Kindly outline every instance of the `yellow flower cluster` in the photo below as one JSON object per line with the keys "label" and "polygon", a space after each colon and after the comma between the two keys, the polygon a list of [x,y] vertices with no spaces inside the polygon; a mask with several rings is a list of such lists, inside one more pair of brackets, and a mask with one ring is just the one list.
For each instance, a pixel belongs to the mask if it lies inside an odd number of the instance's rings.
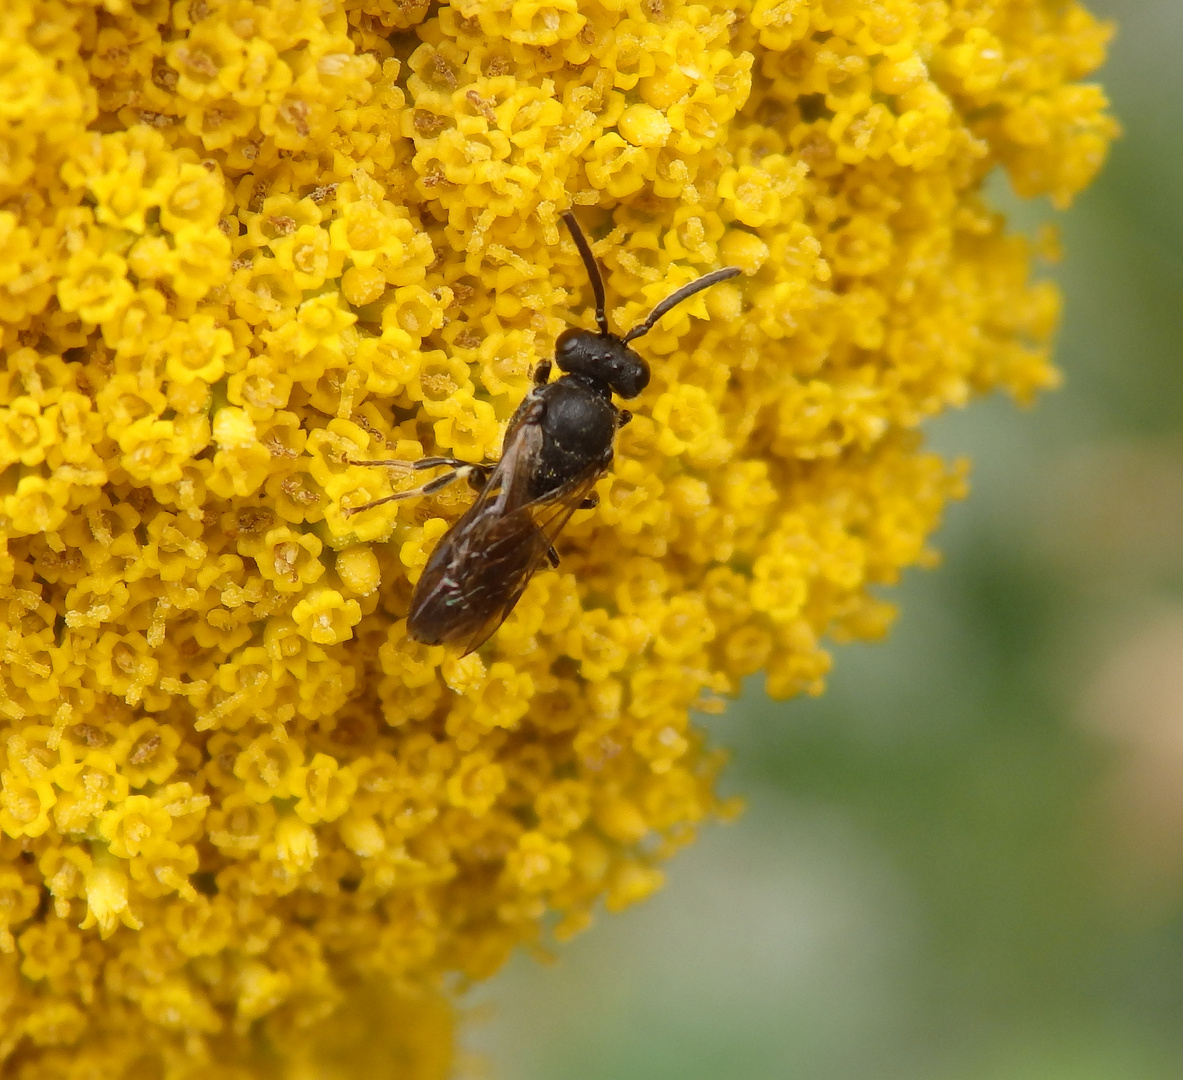
{"label": "yellow flower cluster", "polygon": [[[919,422],[994,387],[1024,399],[1055,380],[1046,352],[1058,309],[1054,288],[1029,281],[1030,250],[981,199],[981,181],[1001,164],[1019,192],[1066,202],[1096,171],[1114,130],[1099,89],[1076,82],[1100,62],[1108,30],[1073,3],[1048,0],[454,0],[6,0],[0,9],[0,945],[0,1059],[21,1079],[221,1075],[333,1076],[341,1042],[317,1055],[304,1034],[345,1001],[345,1031],[381,984],[402,1024],[377,1021],[355,1050],[386,1046],[407,1077],[443,1075],[448,1019],[434,993],[448,977],[482,978],[546,924],[563,936],[655,889],[662,860],[720,808],[712,789],[719,763],[687,721],[761,670],[776,695],[819,689],[829,661],[821,640],[879,635],[892,611],[873,591],[916,562],[962,472],[920,449]],[[675,309],[641,345],[654,371],[593,511],[579,512],[561,540],[562,569],[538,573],[512,617],[478,654],[409,642],[401,616],[431,548],[472,496],[463,490],[346,513],[412,483],[409,474],[353,464],[365,458],[496,458],[507,421],[567,321],[587,323],[588,281],[557,216],[572,205],[604,264],[617,329],[699,273],[729,263],[744,273]]]}

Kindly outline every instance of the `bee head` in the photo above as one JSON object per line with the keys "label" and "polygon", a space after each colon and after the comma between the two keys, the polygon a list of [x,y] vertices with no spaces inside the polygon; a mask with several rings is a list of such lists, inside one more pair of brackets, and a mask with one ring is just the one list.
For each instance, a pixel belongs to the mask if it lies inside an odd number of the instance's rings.
{"label": "bee head", "polygon": [[571,328],[562,332],[556,340],[554,361],[563,373],[582,375],[606,384],[620,397],[628,399],[638,396],[650,382],[650,371],[648,363],[617,336],[610,334],[599,334],[585,329]]}
{"label": "bee head", "polygon": [[556,340],[556,365],[565,373],[582,375],[609,387],[622,398],[629,399],[638,396],[650,382],[649,364],[629,347],[629,342],[648,333],[665,313],[694,294],[716,283],[738,275],[741,271],[735,267],[728,267],[706,274],[683,286],[657,304],[646,319],[620,337],[610,331],[605,308],[605,291],[602,275],[592,251],[573,214],[566,210],[562,215],[586,268],[595,298],[595,316],[600,333],[574,328],[563,331]]}

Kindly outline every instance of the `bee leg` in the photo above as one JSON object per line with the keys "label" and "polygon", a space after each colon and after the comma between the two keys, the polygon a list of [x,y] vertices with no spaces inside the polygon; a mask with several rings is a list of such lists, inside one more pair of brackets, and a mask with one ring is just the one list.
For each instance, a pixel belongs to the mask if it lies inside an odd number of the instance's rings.
{"label": "bee leg", "polygon": [[486,486],[495,466],[489,465],[470,465],[465,467],[467,470],[467,480],[470,486],[479,493]]}
{"label": "bee leg", "polygon": [[454,458],[446,457],[427,457],[414,462],[412,467],[417,470],[426,469],[446,465],[455,470],[474,469],[490,471],[492,467],[462,461]]}
{"label": "bee leg", "polygon": [[474,465],[461,462],[458,467],[427,482],[419,487],[381,498],[359,506],[345,508],[343,512],[346,517],[365,510],[390,502],[434,494],[458,480],[468,480],[472,483],[472,478],[475,473],[481,473],[486,476],[491,466]]}
{"label": "bee leg", "polygon": [[469,467],[471,463],[448,457],[426,457],[415,461],[396,459],[370,460],[347,460],[347,464],[367,466],[385,466],[392,467],[399,466],[417,471],[442,466],[448,466],[454,469]]}
{"label": "bee leg", "polygon": [[533,381],[536,387],[544,385],[548,382],[552,367],[551,361],[542,359],[536,367],[533,374]]}
{"label": "bee leg", "polygon": [[579,509],[593,509],[598,507],[600,501],[598,493],[593,492],[590,496],[584,499],[580,504]]}
{"label": "bee leg", "polygon": [[622,409],[618,411],[617,424],[618,429],[627,425],[632,420],[633,414],[628,410]]}
{"label": "bee leg", "polygon": [[489,469],[485,466],[469,464],[462,464],[450,472],[446,473],[427,482],[420,489],[423,494],[433,494],[454,482],[458,480],[466,480],[471,481],[475,475],[487,476]]}
{"label": "bee leg", "polygon": [[557,568],[560,564],[560,558],[556,550],[553,545],[548,548],[547,554],[547,558],[552,568]]}

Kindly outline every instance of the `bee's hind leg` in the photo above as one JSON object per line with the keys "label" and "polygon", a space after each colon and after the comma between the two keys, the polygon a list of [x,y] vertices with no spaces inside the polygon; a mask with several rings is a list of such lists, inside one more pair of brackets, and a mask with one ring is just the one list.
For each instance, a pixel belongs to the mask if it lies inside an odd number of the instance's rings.
{"label": "bee's hind leg", "polygon": [[558,568],[561,560],[553,545],[548,548],[547,554],[547,558],[552,568]]}

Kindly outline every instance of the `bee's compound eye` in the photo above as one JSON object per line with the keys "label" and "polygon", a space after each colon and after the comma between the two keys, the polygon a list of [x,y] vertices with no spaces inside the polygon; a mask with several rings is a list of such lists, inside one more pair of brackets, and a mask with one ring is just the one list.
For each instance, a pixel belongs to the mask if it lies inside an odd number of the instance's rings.
{"label": "bee's compound eye", "polygon": [[586,330],[577,328],[568,328],[558,335],[555,344],[555,361],[560,370],[568,373],[590,371],[595,365],[595,351],[600,337]]}
{"label": "bee's compound eye", "polygon": [[646,360],[640,358],[636,384],[636,393],[640,393],[648,386],[651,376],[650,366]]}
{"label": "bee's compound eye", "polygon": [[627,362],[620,366],[612,381],[612,388],[617,394],[626,399],[638,396],[649,384],[651,375],[649,363],[630,349],[627,353]]}

